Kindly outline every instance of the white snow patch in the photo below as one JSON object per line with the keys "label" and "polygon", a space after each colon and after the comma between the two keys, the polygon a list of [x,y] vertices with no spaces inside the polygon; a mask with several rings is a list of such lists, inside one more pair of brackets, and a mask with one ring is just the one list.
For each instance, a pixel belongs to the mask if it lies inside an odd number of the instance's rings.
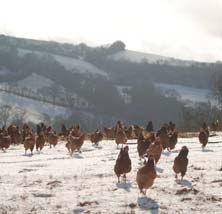
{"label": "white snow patch", "polygon": [[39,122],[43,119],[43,115],[47,115],[51,117],[60,116],[68,117],[71,113],[67,108],[55,106],[51,104],[46,103],[23,97],[17,96],[13,94],[2,92],[0,92],[0,106],[4,105],[8,105],[16,108],[23,109],[27,111],[27,120],[30,121],[35,122]]}
{"label": "white snow patch", "polygon": [[45,78],[45,77],[35,73],[32,73],[22,80],[18,81],[17,84],[19,87],[31,89],[31,90],[36,92],[40,89],[47,87],[51,87],[51,86],[53,83],[53,81],[47,78]]}
{"label": "white snow patch", "polygon": [[116,85],[116,87],[119,93],[123,99],[126,104],[131,104],[132,102],[132,98],[129,94],[124,91],[126,89],[130,89],[133,87],[129,86],[124,86]]}
{"label": "white snow patch", "polygon": [[64,57],[59,55],[53,55],[54,58],[68,70],[72,71],[72,72],[89,73],[102,75],[108,77],[108,74],[103,71],[99,69],[95,66],[81,59],[76,59],[68,57]]}
{"label": "white snow patch", "polygon": [[28,53],[33,53],[41,57],[43,57],[47,55],[52,57],[58,62],[62,65],[68,70],[75,73],[85,73],[96,74],[101,75],[107,78],[108,76],[108,74],[102,70],[91,64],[81,59],[77,59],[54,54],[47,53],[45,52],[35,51],[19,48],[18,51],[19,55],[22,56],[23,56]]}
{"label": "white snow patch", "polygon": [[158,62],[156,61],[163,60],[169,60],[169,58],[167,57],[162,56],[154,54],[145,53],[129,50],[123,50],[125,51],[121,51],[112,55],[109,56],[115,60],[127,60],[133,62],[143,62],[145,60],[151,63]]}
{"label": "white snow patch", "polygon": [[166,62],[171,65],[174,65],[189,66],[194,63],[193,61],[189,61],[177,59],[170,57],[163,56],[155,54],[150,53],[146,53],[129,50],[125,50],[111,55],[108,57],[111,58],[115,60],[125,60],[133,62],[142,63],[140,62],[155,63],[166,63]]}
{"label": "white snow patch", "polygon": [[187,100],[194,102],[208,102],[208,100],[209,100],[215,103],[215,100],[212,99],[212,97],[210,97],[211,93],[211,91],[207,89],[202,89],[191,87],[189,87],[181,85],[173,84],[159,83],[155,83],[155,85],[158,89],[159,88],[168,94],[173,94],[173,92],[175,92],[179,95],[181,99],[186,101]]}

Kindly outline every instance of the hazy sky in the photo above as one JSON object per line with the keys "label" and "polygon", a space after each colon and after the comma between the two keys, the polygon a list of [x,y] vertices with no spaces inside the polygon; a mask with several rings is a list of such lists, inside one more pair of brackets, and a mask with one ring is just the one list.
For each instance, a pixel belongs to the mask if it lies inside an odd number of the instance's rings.
{"label": "hazy sky", "polygon": [[186,59],[192,59],[208,61],[222,60],[222,0],[0,0],[0,33],[22,37],[73,42],[74,43],[85,42],[90,45],[100,45],[114,42],[116,40],[123,40],[129,49]]}

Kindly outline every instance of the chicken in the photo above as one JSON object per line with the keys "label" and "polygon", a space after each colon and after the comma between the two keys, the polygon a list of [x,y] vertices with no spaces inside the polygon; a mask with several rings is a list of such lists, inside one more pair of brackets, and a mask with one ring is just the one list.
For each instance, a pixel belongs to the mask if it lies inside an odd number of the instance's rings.
{"label": "chicken", "polygon": [[0,149],[2,149],[4,151],[10,147],[11,143],[11,137],[8,135],[3,135],[1,132],[0,137]]}
{"label": "chicken", "polygon": [[15,144],[17,145],[21,143],[22,141],[22,136],[19,130],[19,127],[13,124],[11,124],[8,128],[7,130],[8,134],[11,138],[11,144]]}
{"label": "chicken", "polygon": [[47,139],[50,145],[50,149],[53,144],[54,148],[57,144],[58,142],[58,136],[54,133],[50,131],[48,134]]}
{"label": "chicken", "polygon": [[145,195],[148,188],[150,188],[153,184],[156,177],[157,176],[156,171],[154,164],[154,156],[151,154],[149,157],[148,161],[145,164],[145,165],[140,168],[137,173],[136,180],[136,181],[141,192],[142,193]]}
{"label": "chicken", "polygon": [[128,139],[133,139],[133,126],[129,126],[129,127],[125,129],[125,132]]}
{"label": "chicken", "polygon": [[2,134],[4,136],[8,135],[8,131],[6,129],[4,125],[1,129],[0,127],[0,134]]}
{"label": "chicken", "polygon": [[101,131],[95,130],[92,134],[91,132],[90,138],[92,143],[95,143],[93,144],[98,145],[99,142],[103,140],[103,133]]}
{"label": "chicken", "polygon": [[80,125],[78,124],[73,127],[72,128],[70,132],[70,134],[74,137],[79,137],[81,134],[80,129]]}
{"label": "chicken", "polygon": [[176,177],[177,179],[177,174],[181,173],[181,181],[186,173],[188,164],[188,160],[187,156],[189,152],[188,148],[185,146],[183,146],[179,153],[179,154],[174,160],[174,162],[173,169],[176,174],[175,178]]}
{"label": "chicken", "polygon": [[124,129],[122,128],[124,127],[122,122],[121,121],[117,121],[116,125],[114,129],[115,133],[115,136],[119,131],[120,130]]}
{"label": "chicken", "polygon": [[113,140],[115,137],[115,128],[114,127],[110,128],[108,128],[104,127],[104,132],[106,136],[107,139],[109,139]]}
{"label": "chicken", "polygon": [[175,132],[176,128],[176,124],[171,121],[170,120],[168,128],[170,132]]}
{"label": "chicken", "polygon": [[169,136],[167,130],[168,129],[164,126],[158,131],[157,136],[159,137],[161,145],[162,145],[163,149],[164,150],[169,147]]}
{"label": "chicken", "polygon": [[80,150],[84,142],[86,134],[82,134],[82,135],[79,136],[81,137],[73,137],[71,134],[68,138],[68,141],[66,145],[66,147],[70,153],[71,155],[72,156],[75,150],[76,151],[81,152]]}
{"label": "chicken", "polygon": [[118,182],[119,184],[120,180],[119,178],[122,174],[123,176],[126,181],[126,173],[129,173],[131,170],[131,160],[128,153],[129,149],[129,147],[127,146],[123,147],[125,148],[121,148],[120,152],[117,159],[114,167],[114,171],[118,178]]}
{"label": "chicken", "polygon": [[201,128],[207,133],[207,134],[209,138],[209,130],[207,124],[205,122],[203,123]]}
{"label": "chicken", "polygon": [[61,125],[61,135],[64,135],[62,136],[67,137],[68,131],[64,123]]}
{"label": "chicken", "polygon": [[136,125],[134,125],[134,132],[137,139],[139,138],[141,133],[143,133],[144,129],[143,127]]}
{"label": "chicken", "polygon": [[17,134],[16,132],[14,138],[15,144],[17,144],[18,145],[22,143],[22,135],[20,131],[18,130]]}
{"label": "chicken", "polygon": [[116,139],[115,140],[118,147],[119,144],[123,144],[121,145],[126,144],[128,139],[127,139],[125,131],[122,129],[120,129],[116,135]]}
{"label": "chicken", "polygon": [[154,131],[153,126],[153,125],[152,121],[149,121],[147,125],[146,130],[148,133],[151,132],[153,132]]}
{"label": "chicken", "polygon": [[16,131],[17,133],[17,129],[18,130],[16,125],[12,124],[7,128],[8,135],[10,135],[10,136],[14,134]]}
{"label": "chicken", "polygon": [[162,151],[162,149],[163,151],[162,146],[160,142],[159,138],[155,140],[149,147],[146,152],[148,157],[151,155],[153,155],[156,165],[159,160],[161,156]]}
{"label": "chicken", "polygon": [[142,133],[140,135],[137,141],[137,148],[138,154],[140,158],[140,159],[144,157],[142,156],[147,153],[146,152],[150,145],[155,139],[154,134],[154,132],[150,133],[145,139]]}
{"label": "chicken", "polygon": [[26,136],[27,138],[30,134],[31,132],[32,134],[32,131],[30,127],[25,123],[23,126],[22,131],[22,140],[24,143]]}
{"label": "chicken", "polygon": [[39,130],[38,135],[36,139],[36,150],[39,151],[40,149],[40,152],[43,148],[45,144],[46,139],[45,138],[43,130],[41,130],[43,129]]}
{"label": "chicken", "polygon": [[27,151],[29,148],[31,152],[31,154],[32,154],[35,144],[35,135],[31,133],[27,136],[26,135],[24,142],[23,142],[25,150],[25,155]]}
{"label": "chicken", "polygon": [[40,149],[40,152],[43,148],[45,144],[45,137],[43,136],[37,136],[36,141],[36,150],[39,151]]}
{"label": "chicken", "polygon": [[216,120],[216,121],[211,123],[211,130],[214,132],[219,131],[219,127],[220,125],[218,120]]}
{"label": "chicken", "polygon": [[199,141],[202,145],[202,148],[206,148],[204,147],[206,146],[208,142],[208,138],[209,136],[207,132],[202,128],[200,130],[199,137]]}
{"label": "chicken", "polygon": [[166,149],[170,150],[173,150],[175,147],[177,143],[178,137],[178,132],[174,132],[170,134],[169,135],[169,139],[168,148]]}
{"label": "chicken", "polygon": [[38,124],[36,126],[36,132],[38,136],[42,130],[41,127],[41,126],[42,125]]}

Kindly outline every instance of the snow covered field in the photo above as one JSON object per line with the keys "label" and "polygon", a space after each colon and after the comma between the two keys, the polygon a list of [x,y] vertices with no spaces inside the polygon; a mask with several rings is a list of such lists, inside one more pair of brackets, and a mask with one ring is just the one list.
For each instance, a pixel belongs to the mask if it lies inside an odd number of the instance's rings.
{"label": "snow covered field", "polygon": [[[69,156],[64,142],[60,142],[56,147],[51,149],[47,145],[39,155],[36,151],[33,156],[25,156],[23,146],[12,146],[6,153],[0,152],[0,163],[1,167],[0,178],[0,213],[105,213],[150,213],[154,214],[161,213],[222,213],[222,136],[210,138],[210,142],[203,152],[196,138],[179,139],[179,142],[173,152],[164,152],[156,168],[158,175],[151,189],[147,190],[147,198],[140,194],[137,185],[135,181],[136,173],[140,165],[136,148],[135,140],[130,140],[129,152],[132,162],[132,172],[128,174],[126,183],[117,184],[117,178],[113,171],[114,164],[119,152],[113,141],[104,141],[100,143],[99,147],[94,147],[89,141],[85,141],[81,154],[76,154],[72,157]],[[172,169],[173,161],[182,145],[186,145],[190,151],[188,156],[189,160],[188,170],[183,181],[175,180]]]}
{"label": "snow covered field", "polygon": [[17,83],[18,86],[22,88],[27,88],[31,90],[36,92],[40,89],[46,88],[47,87],[51,87],[51,86],[54,82],[51,80],[41,75],[35,73],[31,73],[31,74],[27,76],[27,77],[22,80],[19,80]]}
{"label": "snow covered field", "polygon": [[13,107],[13,108],[24,109],[26,110],[26,121],[31,121],[37,123],[41,122],[43,119],[43,115],[46,114],[50,116],[51,117],[59,116],[68,117],[71,113],[69,110],[63,107],[55,106],[51,104],[41,102],[23,97],[18,96],[13,94],[9,94],[4,92],[0,92],[0,106],[5,105],[9,105]]}
{"label": "snow covered field", "polygon": [[72,57],[67,57],[59,55],[47,53],[46,52],[34,51],[26,49],[19,48],[18,51],[20,56],[24,56],[25,54],[32,53],[36,54],[36,55],[41,57],[50,56],[52,57],[58,62],[62,65],[68,70],[75,73],[87,73],[101,75],[107,78],[108,78],[108,74],[102,70],[93,65],[92,64],[80,59],[70,58]]}
{"label": "snow covered field", "polygon": [[136,51],[128,50],[123,50],[125,51],[120,51],[116,53],[109,56],[111,58],[115,60],[125,60],[133,62],[142,62],[146,61],[148,63],[161,63],[166,62],[171,65],[190,66],[193,62],[194,61],[182,60],[171,57],[162,56],[157,54],[151,53],[145,53]]}
{"label": "snow covered field", "polygon": [[166,61],[170,59],[169,57],[166,57],[154,54],[144,53],[135,51],[127,50],[123,50],[125,51],[120,51],[110,56],[112,59],[117,60],[127,60],[133,62],[141,62],[145,60],[146,60],[151,63],[155,63],[160,60],[166,60]]}

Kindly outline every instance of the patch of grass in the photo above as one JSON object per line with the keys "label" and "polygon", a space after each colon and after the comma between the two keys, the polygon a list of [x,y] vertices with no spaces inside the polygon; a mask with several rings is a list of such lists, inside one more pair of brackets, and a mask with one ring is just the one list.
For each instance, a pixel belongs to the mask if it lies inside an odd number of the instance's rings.
{"label": "patch of grass", "polygon": [[53,197],[53,195],[52,194],[38,193],[33,193],[34,198],[35,197],[46,198]]}
{"label": "patch of grass", "polygon": [[77,205],[83,207],[85,206],[88,206],[94,204],[98,205],[99,203],[96,201],[83,201],[85,202],[81,202]]}
{"label": "patch of grass", "polygon": [[133,203],[131,203],[128,205],[131,209],[136,208],[137,204]]}
{"label": "patch of grass", "polygon": [[214,196],[209,196],[211,197],[207,197],[207,200],[214,202],[217,202],[222,201],[222,198],[221,198]]}
{"label": "patch of grass", "polygon": [[21,195],[20,198],[25,201],[28,197],[27,195]]}
{"label": "patch of grass", "polygon": [[188,201],[192,200],[192,198],[182,198],[181,201]]}
{"label": "patch of grass", "polygon": [[61,209],[63,207],[60,205],[56,205],[57,210],[58,209]]}
{"label": "patch of grass", "polygon": [[218,180],[215,180],[210,183],[222,183],[222,179]]}
{"label": "patch of grass", "polygon": [[180,195],[190,193],[192,193],[196,195],[199,191],[193,188],[190,189],[184,188],[183,189],[177,190],[176,195]]}

